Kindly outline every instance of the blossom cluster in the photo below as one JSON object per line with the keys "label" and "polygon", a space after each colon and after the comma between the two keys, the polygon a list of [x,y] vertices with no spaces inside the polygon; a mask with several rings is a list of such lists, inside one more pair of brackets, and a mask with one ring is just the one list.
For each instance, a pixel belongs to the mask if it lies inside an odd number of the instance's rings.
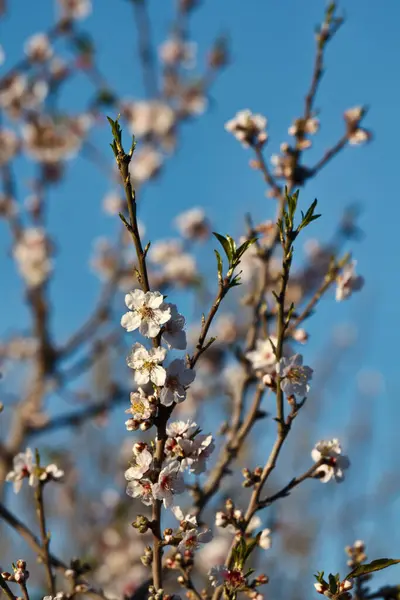
{"label": "blossom cluster", "polygon": [[[163,365],[169,351],[173,349],[184,350],[187,344],[184,317],[178,311],[176,305],[165,302],[162,294],[157,291],[147,292],[137,289],[126,295],[125,301],[129,311],[122,316],[121,324],[128,332],[137,331],[145,337],[153,340],[153,347],[148,349],[137,341],[127,359],[128,366],[133,369],[135,382],[139,386],[137,391],[131,393],[131,407],[126,411],[131,415],[126,424],[127,430],[148,429],[159,415],[162,407],[171,408],[185,400],[188,388],[195,378],[195,371],[181,358],[174,358],[167,367]],[[154,463],[154,449],[141,442],[134,444],[131,465],[125,473],[125,477],[128,482],[127,494],[135,498],[140,498],[144,504],[149,505],[156,500],[163,501],[165,507],[169,508],[174,505],[174,497],[185,490],[183,475],[184,470],[197,474],[204,472],[206,468],[206,461],[214,447],[212,435],[202,434],[196,423],[189,420],[169,423],[166,428],[167,437],[163,449],[163,458],[161,468]],[[152,391],[147,393],[143,386],[150,386]]]}

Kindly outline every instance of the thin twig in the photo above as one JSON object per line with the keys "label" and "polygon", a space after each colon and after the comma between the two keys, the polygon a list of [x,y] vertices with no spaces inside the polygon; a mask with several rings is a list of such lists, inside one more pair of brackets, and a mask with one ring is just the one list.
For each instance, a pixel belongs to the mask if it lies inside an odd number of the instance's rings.
{"label": "thin twig", "polygon": [[50,539],[50,535],[46,527],[45,511],[43,494],[44,484],[40,481],[35,491],[36,511],[38,520],[42,545],[42,558],[46,573],[47,583],[50,594],[53,598],[56,594],[55,580],[52,568],[51,556],[49,551]]}

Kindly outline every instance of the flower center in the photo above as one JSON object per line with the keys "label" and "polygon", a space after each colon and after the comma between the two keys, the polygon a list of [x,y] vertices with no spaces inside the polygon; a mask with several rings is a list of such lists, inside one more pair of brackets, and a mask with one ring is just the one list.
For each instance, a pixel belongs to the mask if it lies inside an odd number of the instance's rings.
{"label": "flower center", "polygon": [[145,305],[140,308],[138,312],[139,312],[143,320],[150,320],[154,319],[154,310],[151,308]]}

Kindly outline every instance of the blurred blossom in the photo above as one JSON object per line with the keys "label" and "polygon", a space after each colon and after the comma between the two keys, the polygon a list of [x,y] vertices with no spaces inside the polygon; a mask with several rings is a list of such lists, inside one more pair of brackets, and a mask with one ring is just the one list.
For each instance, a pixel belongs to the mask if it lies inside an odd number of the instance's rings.
{"label": "blurred blossom", "polygon": [[197,48],[197,43],[187,42],[183,41],[176,37],[171,37],[162,44],[159,49],[159,54],[161,61],[168,67],[180,65],[186,68],[193,68],[195,64]]}
{"label": "blurred blossom", "polygon": [[155,177],[159,172],[163,163],[163,157],[153,146],[143,146],[140,150],[135,152],[129,167],[130,174],[134,182],[141,184]]}
{"label": "blurred blossom", "polygon": [[37,161],[47,163],[57,163],[63,160],[72,158],[79,151],[84,133],[85,123],[77,119],[55,122],[48,118],[42,118],[23,125],[22,133],[24,145],[27,154]]}
{"label": "blurred blossom", "polygon": [[351,263],[344,266],[341,272],[336,279],[337,284],[336,293],[336,301],[341,301],[350,297],[354,291],[358,291],[361,290],[364,284],[364,279],[362,276],[356,275],[355,270],[357,262],[353,260]]}
{"label": "blurred blossom", "polygon": [[30,61],[35,62],[44,62],[50,59],[53,55],[53,51],[51,47],[50,42],[46,34],[42,33],[39,33],[32,36],[26,41],[25,46],[25,52]]}
{"label": "blurred blossom", "polygon": [[215,324],[215,334],[217,338],[217,342],[221,343],[232,344],[236,340],[238,335],[237,318],[234,314],[230,313],[226,313],[217,317]]}
{"label": "blurred blossom", "polygon": [[50,259],[50,245],[44,231],[39,228],[28,228],[22,233],[15,246],[13,251],[20,273],[29,287],[35,287],[40,285],[45,282],[52,270],[52,263]]}
{"label": "blurred blossom", "polygon": [[178,229],[184,238],[201,240],[209,238],[210,228],[208,220],[203,209],[199,208],[192,208],[179,215],[175,220]]}
{"label": "blurred blossom", "polygon": [[234,118],[225,124],[225,129],[236,137],[237,140],[241,142],[244,147],[247,147],[255,145],[262,145],[267,141],[268,137],[266,130],[267,124],[267,119],[263,115],[257,114],[253,114],[250,110],[246,109],[238,112]]}
{"label": "blurred blossom", "polygon": [[276,359],[273,346],[272,347],[271,340],[276,348],[277,340],[276,336],[271,335],[270,339],[260,340],[260,339],[256,341],[255,349],[246,353],[246,357],[250,362],[254,370],[263,370],[268,369],[276,364]]}
{"label": "blurred blossom", "polygon": [[63,16],[67,17],[67,18],[80,20],[85,18],[91,13],[92,9],[92,4],[91,0],[58,0],[62,10]]}
{"label": "blurred blossom", "polygon": [[364,107],[361,106],[357,106],[352,108],[345,111],[344,116],[346,124],[348,140],[351,145],[359,145],[368,142],[372,136],[371,132],[359,126],[360,122],[364,116],[366,111]]}
{"label": "blurred blossom", "polygon": [[163,102],[154,100],[155,101],[138,101],[127,104],[123,107],[124,114],[127,120],[131,132],[136,138],[140,138],[152,135],[162,138],[170,133],[175,124],[176,118],[174,110],[167,104]]}
{"label": "blurred blossom", "polygon": [[[115,216],[116,215],[123,210],[124,204],[124,200],[118,192],[110,192],[103,198],[103,209],[105,213],[111,216]],[[131,241],[131,237],[129,234],[129,238]]]}
{"label": "blurred blossom", "polygon": [[183,286],[192,284],[196,282],[198,277],[196,263],[194,257],[189,254],[183,254],[169,260],[165,266],[163,272],[167,279],[173,282],[179,286]]}
{"label": "blurred blossom", "polygon": [[342,455],[342,450],[339,442],[336,438],[328,441],[319,441],[311,453],[312,458],[315,462],[324,459],[325,463],[318,467],[316,472],[320,475],[320,481],[324,483],[329,482],[333,477],[338,483],[344,480],[344,470],[350,466],[350,462],[347,456]]}
{"label": "blurred blossom", "polygon": [[158,264],[166,264],[169,260],[181,256],[183,248],[181,240],[177,239],[171,239],[169,240],[161,240],[153,242],[151,245],[149,253],[149,258],[153,263]]}
{"label": "blurred blossom", "polygon": [[0,166],[4,165],[14,157],[18,151],[19,147],[19,141],[17,136],[13,130],[7,129],[0,129]]}
{"label": "blurred blossom", "polygon": [[204,113],[208,105],[208,101],[204,93],[204,90],[202,86],[198,84],[193,84],[182,89],[180,95],[180,101],[179,108],[183,117],[198,116]]}
{"label": "blurred blossom", "polygon": [[[99,238],[94,241],[94,253],[90,260],[90,264],[93,270],[101,277],[107,279],[111,278],[115,273],[118,268],[119,262],[117,251],[112,245],[110,241],[105,238]],[[131,286],[131,280],[128,285]]]}

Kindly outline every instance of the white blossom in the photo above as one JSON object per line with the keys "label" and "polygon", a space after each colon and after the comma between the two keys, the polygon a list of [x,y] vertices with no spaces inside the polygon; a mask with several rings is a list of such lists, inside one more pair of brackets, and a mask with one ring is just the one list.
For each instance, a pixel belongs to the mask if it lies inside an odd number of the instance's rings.
{"label": "white blossom", "polygon": [[59,0],[64,13],[66,17],[79,20],[86,18],[90,14],[92,10],[92,4],[91,0]]}
{"label": "white blossom", "polygon": [[161,470],[157,483],[152,485],[152,491],[154,499],[162,500],[165,508],[169,508],[174,503],[174,495],[182,493],[185,488],[182,475],[180,471],[180,466],[177,461],[173,461]]}
{"label": "white blossom", "polygon": [[110,192],[103,198],[103,209],[106,214],[113,216],[118,215],[118,213],[122,211],[124,204],[124,202],[121,196],[118,192]]}
{"label": "white blossom", "polygon": [[175,222],[179,231],[184,238],[191,239],[203,239],[208,237],[210,229],[208,220],[203,209],[199,208],[193,208],[186,211],[179,215],[175,220]]}
{"label": "white blossom", "polygon": [[215,518],[215,525],[218,527],[225,527],[227,523],[228,518],[226,514],[225,513],[221,511],[217,511]]}
{"label": "white blossom", "polygon": [[44,62],[48,60],[52,57],[53,53],[48,36],[43,33],[39,33],[32,36],[26,41],[25,46],[25,52],[28,58],[33,62]]}
{"label": "white blossom", "polygon": [[164,385],[166,377],[166,370],[158,364],[165,359],[166,354],[166,350],[160,347],[156,348],[152,348],[149,352],[145,347],[138,343],[136,343],[127,359],[127,363],[129,367],[135,370],[134,379],[138,385],[143,385],[151,381],[157,386],[161,386]]}
{"label": "white blossom", "polygon": [[364,277],[356,275],[355,270],[356,265],[356,261],[352,261],[351,263],[344,266],[341,273],[337,276],[336,280],[337,284],[336,293],[336,301],[341,301],[350,297],[352,292],[361,290],[364,284]]}
{"label": "white blossom", "polygon": [[169,437],[173,438],[177,438],[181,437],[187,439],[189,439],[195,433],[198,428],[197,424],[189,419],[186,421],[178,421],[172,422],[167,425],[166,432]]}
{"label": "white blossom", "polygon": [[173,128],[176,120],[175,112],[169,105],[164,102],[156,101],[137,101],[128,106],[125,110],[128,120],[131,133],[140,138],[154,134],[155,135],[161,137],[168,135]]}
{"label": "white blossom", "polygon": [[143,147],[138,151],[135,154],[129,166],[129,169],[131,177],[136,183],[140,184],[155,177],[160,171],[163,161],[162,155],[152,146],[148,145]]}
{"label": "white blossom", "polygon": [[38,484],[38,479],[36,473],[36,464],[32,450],[28,447],[25,452],[17,454],[13,459],[13,468],[6,476],[6,481],[13,482],[14,493],[18,493],[22,487],[23,479],[28,478],[30,486],[34,487]]}
{"label": "white blossom", "polygon": [[169,239],[165,240],[161,240],[153,242],[151,245],[149,253],[149,259],[155,264],[166,264],[171,259],[179,257],[182,253],[183,248],[182,243],[180,239]]}
{"label": "white blossom", "polygon": [[171,315],[170,319],[165,324],[163,330],[162,338],[169,348],[172,348],[180,350],[186,349],[187,343],[186,333],[184,329],[185,325],[185,317],[179,313],[176,304],[168,304]]}
{"label": "white blossom", "polygon": [[217,587],[224,584],[232,590],[236,590],[245,584],[245,579],[242,572],[237,569],[230,570],[225,565],[221,565],[211,568],[209,572],[209,578],[211,583],[213,587]]}
{"label": "white blossom", "polygon": [[169,406],[174,402],[178,404],[186,399],[186,387],[190,385],[195,379],[195,371],[191,369],[186,368],[185,361],[181,359],[174,359],[167,368],[166,377],[163,389],[161,390],[160,399],[162,405]]}
{"label": "white blossom", "polygon": [[129,332],[139,329],[139,331],[144,337],[155,338],[160,332],[161,328],[171,317],[170,307],[164,303],[164,296],[159,292],[143,292],[140,288],[127,293],[125,297],[125,302],[130,311],[124,314],[121,319],[121,324]]}
{"label": "white blossom", "polygon": [[45,467],[45,470],[41,473],[40,478],[41,481],[48,481],[50,480],[57,481],[63,478],[64,474],[64,471],[58,468],[59,467],[55,464],[53,463]]}
{"label": "white blossom", "polygon": [[288,358],[283,357],[276,366],[276,372],[281,378],[281,388],[287,396],[297,395],[298,396],[306,396],[309,390],[308,382],[312,379],[313,370],[307,366],[303,366],[303,358],[301,354],[296,354]]}
{"label": "white blossom", "polygon": [[131,418],[138,421],[143,421],[147,420],[152,416],[153,412],[153,407],[148,398],[143,389],[139,387],[137,392],[131,392],[130,397],[131,407],[125,411],[132,415]]}
{"label": "white blossom", "polygon": [[185,253],[178,256],[173,257],[164,265],[164,275],[173,282],[178,285],[185,285],[192,284],[197,278],[197,269],[195,260],[193,256],[187,253]]}
{"label": "white blossom", "polygon": [[134,463],[125,471],[125,480],[130,481],[137,479],[141,479],[142,477],[150,468],[153,458],[151,454],[147,449],[143,449],[140,453],[136,455],[134,459]]}
{"label": "white blossom", "polygon": [[164,42],[159,49],[159,56],[163,63],[168,66],[174,66],[180,64],[186,68],[190,68],[194,65],[196,57],[197,44],[192,42],[186,42],[176,37],[172,37]]}
{"label": "white blossom", "polygon": [[207,435],[203,434],[199,434],[192,440],[186,439],[182,439],[179,443],[183,458],[181,462],[181,470],[188,468],[191,473],[200,474],[206,470],[206,462],[209,457],[215,448],[213,436],[210,434]]}
{"label": "white blossom", "polygon": [[350,466],[350,462],[347,456],[342,455],[342,450],[339,442],[336,438],[328,441],[319,441],[311,452],[312,459],[317,462],[323,458],[326,459],[326,463],[317,468],[316,473],[320,474],[320,481],[324,483],[329,482],[333,477],[337,482],[341,482],[344,478],[344,470]]}
{"label": "white blossom", "polygon": [[126,490],[127,495],[134,498],[140,498],[144,505],[150,506],[153,502],[152,484],[149,480],[145,479],[138,480],[134,479],[128,483]]}
{"label": "white blossom", "polygon": [[260,340],[260,339],[256,341],[255,349],[246,353],[246,357],[250,362],[254,370],[265,370],[267,369],[276,363],[276,358],[273,347],[271,341],[276,348],[277,340],[276,336],[271,335],[270,339]]}
{"label": "white blossom", "polygon": [[15,132],[9,129],[0,129],[0,166],[4,165],[8,162],[15,156],[18,151],[19,147],[19,140]]}
{"label": "white blossom", "polygon": [[170,508],[174,515],[180,523],[185,522],[185,523],[189,523],[195,527],[197,527],[197,520],[195,515],[191,515],[191,514],[184,515],[183,511],[182,510],[179,506],[174,506]]}
{"label": "white blossom", "polygon": [[234,118],[225,124],[225,129],[230,132],[241,142],[244,147],[248,147],[255,144],[257,145],[261,145],[265,143],[268,137],[266,130],[267,120],[263,115],[258,114],[254,114],[249,110],[243,110],[238,112]]}
{"label": "white blossom", "polygon": [[183,537],[180,543],[178,544],[177,551],[183,553],[187,551],[193,552],[203,543],[207,543],[211,541],[213,536],[211,530],[207,529],[202,531],[198,531],[197,529],[193,528],[185,532]]}
{"label": "white blossom", "polygon": [[45,282],[52,270],[52,264],[49,255],[49,243],[42,228],[27,228],[21,235],[18,240],[13,252],[18,265],[19,271],[29,287],[36,287]]}
{"label": "white blossom", "polygon": [[263,549],[267,550],[267,549],[271,548],[272,543],[271,538],[271,533],[270,529],[267,528],[262,531],[258,541],[259,546]]}

